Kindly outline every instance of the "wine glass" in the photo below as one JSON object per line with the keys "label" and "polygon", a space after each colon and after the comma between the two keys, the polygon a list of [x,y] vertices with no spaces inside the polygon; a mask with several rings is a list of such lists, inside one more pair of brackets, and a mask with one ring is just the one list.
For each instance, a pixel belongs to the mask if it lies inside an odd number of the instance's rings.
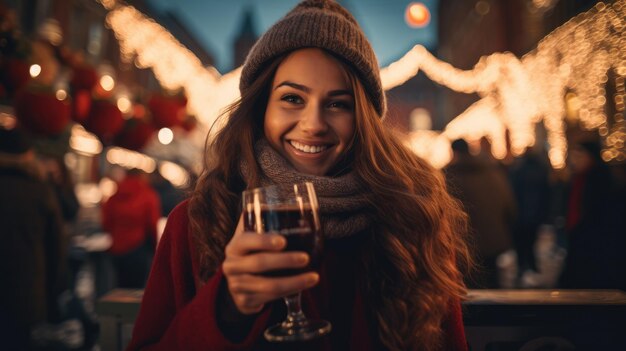
{"label": "wine glass", "polygon": [[[319,206],[313,184],[308,181],[287,186],[277,185],[243,191],[243,204],[244,226],[245,230],[261,234],[266,233],[277,233],[284,236],[287,241],[285,251],[303,251],[310,255],[310,264],[302,268],[275,270],[263,273],[267,276],[279,277],[298,274],[312,270],[317,265],[320,258],[322,243],[322,232],[319,215]],[[284,321],[268,328],[263,334],[269,342],[304,341],[316,338],[329,333],[331,329],[331,325],[328,321],[307,319],[301,308],[301,292],[283,298],[287,307],[287,316]]]}

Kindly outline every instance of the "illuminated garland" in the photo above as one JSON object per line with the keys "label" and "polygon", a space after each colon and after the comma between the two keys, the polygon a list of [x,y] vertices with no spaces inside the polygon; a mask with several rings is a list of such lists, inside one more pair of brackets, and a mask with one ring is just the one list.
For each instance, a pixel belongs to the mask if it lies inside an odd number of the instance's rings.
{"label": "illuminated garland", "polygon": [[134,61],[137,68],[151,68],[162,86],[166,89],[174,90],[184,88],[188,101],[187,109],[189,113],[196,116],[205,126],[211,126],[223,108],[238,97],[238,84],[240,73],[240,68],[223,76],[211,66],[208,70],[193,53],[182,45],[164,28],[138,11],[134,7],[122,5],[113,1],[106,1],[105,7],[110,10],[106,20],[119,42],[122,59],[128,62]]}
{"label": "illuminated garland", "polygon": [[[534,125],[542,120],[548,133],[549,157],[553,167],[560,168],[564,166],[567,149],[565,134],[565,95],[568,91],[575,94],[581,107],[579,116],[582,127],[589,130],[598,129],[601,136],[606,137],[607,150],[602,153],[605,160],[624,160],[624,91],[626,44],[624,36],[626,5],[623,0],[615,2],[611,7],[599,2],[591,11],[579,15],[545,37],[539,44],[537,48],[520,59],[509,53],[496,53],[481,59],[472,70],[462,71],[434,57],[423,46],[416,46],[402,58],[381,71],[383,86],[387,90],[404,83],[421,69],[429,78],[458,92],[479,94],[482,98],[448,124],[443,132],[451,140],[461,137],[474,140],[486,135],[492,142],[494,156],[501,158],[506,154],[505,129],[509,129],[513,154],[518,155],[535,142]],[[614,122],[609,129],[605,112],[606,99],[604,87],[607,82],[607,73],[611,68],[617,73]]]}
{"label": "illuminated garland", "polygon": [[[519,155],[535,142],[535,124],[542,121],[548,133],[549,158],[554,168],[564,168],[567,151],[567,142],[565,137],[566,93],[574,94],[580,105],[579,117],[582,128],[598,131],[605,140],[606,148],[601,156],[607,161],[615,160],[623,161],[625,157],[626,123],[623,119],[625,94],[624,81],[626,74],[626,40],[624,36],[626,13],[626,0],[619,0],[610,5],[599,3],[591,10],[574,18],[545,37],[535,49],[520,59],[509,53],[497,53],[481,58],[472,70],[460,70],[436,58],[422,46],[417,45],[399,60],[381,70],[381,77],[385,91],[400,85],[422,70],[431,80],[459,92],[477,94],[482,98],[449,123],[441,134],[449,141],[446,145],[437,136],[435,144],[448,149],[441,151],[424,153],[419,138],[434,139],[433,133],[413,133],[407,143],[437,166],[446,165],[450,139],[463,138],[473,140],[485,136],[491,141],[494,156],[501,158],[506,154],[505,130],[509,130],[513,155]],[[106,19],[119,41],[123,57],[128,60],[134,59],[137,67],[153,69],[157,78],[165,88],[173,89],[184,88],[189,101],[188,110],[206,126],[212,126],[222,109],[237,99],[240,68],[222,76],[213,68],[206,69],[195,56],[162,27],[130,6],[122,5],[111,0],[100,0],[110,12]],[[615,114],[610,122],[605,114],[607,73],[612,68],[615,73],[616,93],[611,102],[615,104]],[[550,8],[554,2],[536,0],[533,4],[538,8]]]}

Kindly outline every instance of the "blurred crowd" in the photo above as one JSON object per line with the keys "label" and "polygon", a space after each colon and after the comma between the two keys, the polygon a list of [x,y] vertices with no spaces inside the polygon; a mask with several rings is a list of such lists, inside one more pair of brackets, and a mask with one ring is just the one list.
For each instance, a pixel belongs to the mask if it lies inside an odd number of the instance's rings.
{"label": "blurred crowd", "polygon": [[538,147],[528,149],[521,157],[497,160],[492,156],[489,142],[483,138],[473,149],[464,139],[452,142],[453,160],[444,170],[450,192],[461,201],[469,216],[473,243],[479,267],[475,273],[467,278],[469,288],[553,288],[602,289],[626,289],[626,227],[625,164],[610,165],[601,160],[601,142],[591,137],[571,143],[566,168],[554,169],[550,166],[546,152]]}
{"label": "blurred crowd", "polygon": [[33,139],[8,119],[3,119],[0,128],[0,241],[0,278],[4,289],[0,289],[0,337],[8,350],[86,350],[95,344],[98,333],[98,325],[94,309],[96,299],[115,288],[143,289],[147,279],[159,232],[168,214],[186,195],[185,190],[176,188],[156,171],[152,175],[136,169],[126,170],[117,167],[111,175],[117,184],[111,197],[101,199],[97,204],[80,201],[89,191],[76,184],[62,156],[51,154],[33,144]]}

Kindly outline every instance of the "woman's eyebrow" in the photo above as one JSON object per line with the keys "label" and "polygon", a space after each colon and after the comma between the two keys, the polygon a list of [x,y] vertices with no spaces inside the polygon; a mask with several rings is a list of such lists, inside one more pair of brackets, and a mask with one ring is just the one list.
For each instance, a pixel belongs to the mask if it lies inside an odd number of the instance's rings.
{"label": "woman's eyebrow", "polygon": [[310,93],[311,89],[309,87],[299,84],[289,81],[283,81],[283,82],[277,85],[274,89],[275,90],[283,86],[288,86],[298,90],[300,90],[307,93]]}
{"label": "woman's eyebrow", "polygon": [[[274,90],[275,90],[283,86],[288,86],[306,93],[310,93],[311,92],[311,88],[307,87],[307,86],[289,81],[283,81],[274,88]],[[329,91],[328,96],[353,95],[351,90],[349,89],[339,89],[337,90]]]}

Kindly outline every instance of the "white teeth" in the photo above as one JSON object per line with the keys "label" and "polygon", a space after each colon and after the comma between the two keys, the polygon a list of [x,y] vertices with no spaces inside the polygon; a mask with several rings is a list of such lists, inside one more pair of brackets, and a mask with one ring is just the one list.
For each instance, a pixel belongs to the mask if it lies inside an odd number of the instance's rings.
{"label": "white teeth", "polygon": [[300,151],[307,153],[318,153],[323,151],[328,148],[326,147],[328,146],[321,146],[307,145],[294,141],[290,141],[290,144],[295,148]]}

